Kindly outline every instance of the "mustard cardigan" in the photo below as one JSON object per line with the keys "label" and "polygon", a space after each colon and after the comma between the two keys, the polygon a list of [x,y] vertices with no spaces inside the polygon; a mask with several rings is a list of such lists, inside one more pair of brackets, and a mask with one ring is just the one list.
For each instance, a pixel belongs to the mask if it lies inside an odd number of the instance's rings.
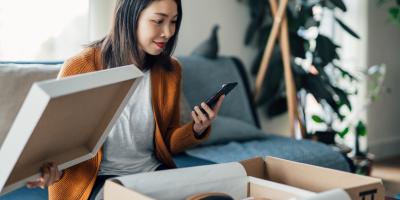
{"label": "mustard cardigan", "polygon": [[[176,166],[172,158],[172,154],[181,152],[188,148],[200,143],[208,137],[210,132],[210,127],[206,130],[204,135],[200,138],[195,137],[193,130],[193,122],[182,126],[179,125],[179,107],[181,74],[181,67],[177,60],[172,59],[173,68],[170,72],[159,66],[152,67],[150,76],[151,76],[152,103],[155,121],[154,144],[154,148],[155,154],[158,160],[171,168],[175,168]],[[102,157],[102,151],[100,150],[95,157],[89,160],[72,167],[65,170],[62,179],[49,187],[49,200],[87,200],[93,187],[99,170]],[[98,70],[102,70],[101,57],[100,49],[95,48],[87,48],[77,55],[67,60],[64,64],[59,74],[59,78]]]}

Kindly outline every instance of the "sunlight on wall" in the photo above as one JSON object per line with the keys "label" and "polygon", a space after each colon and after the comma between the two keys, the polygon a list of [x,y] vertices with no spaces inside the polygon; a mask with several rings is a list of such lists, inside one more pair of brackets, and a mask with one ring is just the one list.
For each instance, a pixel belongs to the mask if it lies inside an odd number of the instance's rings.
{"label": "sunlight on wall", "polygon": [[0,7],[0,60],[57,60],[64,59],[80,49],[82,45],[88,42],[88,0],[37,0],[33,1],[19,0],[2,0]]}

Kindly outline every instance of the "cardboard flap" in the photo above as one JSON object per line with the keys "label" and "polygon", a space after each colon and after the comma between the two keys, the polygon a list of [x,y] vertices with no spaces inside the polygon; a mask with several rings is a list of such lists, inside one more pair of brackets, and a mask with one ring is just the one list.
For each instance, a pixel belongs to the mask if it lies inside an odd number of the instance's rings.
{"label": "cardboard flap", "polygon": [[340,171],[311,165],[300,163],[272,157],[268,157],[265,159],[266,163],[266,169],[267,173],[266,178],[269,180],[290,185],[312,191],[316,192],[320,192],[336,188],[341,188],[345,189],[350,188],[357,187],[361,185],[376,184],[381,184],[381,181],[378,179],[363,176]]}
{"label": "cardboard flap", "polygon": [[301,198],[301,199],[314,196],[316,195],[316,193],[297,188],[291,186],[278,183],[258,178],[253,177],[249,177],[249,196],[254,197],[267,197],[270,199],[295,199]]}
{"label": "cardboard flap", "polygon": [[241,161],[240,162],[245,169],[248,176],[256,177],[259,178],[264,179],[266,176],[266,170],[265,161],[264,159],[260,157],[250,159]]}

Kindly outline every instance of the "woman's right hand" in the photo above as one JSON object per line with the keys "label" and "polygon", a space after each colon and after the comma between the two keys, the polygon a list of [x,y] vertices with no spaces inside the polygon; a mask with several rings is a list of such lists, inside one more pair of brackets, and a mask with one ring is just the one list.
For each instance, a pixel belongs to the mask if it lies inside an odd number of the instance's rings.
{"label": "woman's right hand", "polygon": [[47,162],[49,163],[45,163],[41,168],[41,177],[40,177],[34,181],[31,181],[27,183],[27,187],[30,188],[35,188],[39,187],[43,189],[51,185],[60,180],[63,174],[63,172],[59,170],[58,169],[56,165],[52,162]]}

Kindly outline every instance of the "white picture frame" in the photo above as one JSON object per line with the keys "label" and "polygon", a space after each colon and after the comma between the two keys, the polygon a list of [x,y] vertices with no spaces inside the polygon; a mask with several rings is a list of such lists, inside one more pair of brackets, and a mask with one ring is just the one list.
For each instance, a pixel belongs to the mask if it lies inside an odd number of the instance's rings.
{"label": "white picture frame", "polygon": [[97,71],[64,78],[38,82],[33,84],[2,145],[0,149],[0,193],[4,194],[25,186],[27,182],[40,177],[40,168],[46,162],[54,162],[60,171],[94,157],[104,142],[109,132],[136,88],[138,80],[144,75],[135,65],[128,65],[105,70]]}

